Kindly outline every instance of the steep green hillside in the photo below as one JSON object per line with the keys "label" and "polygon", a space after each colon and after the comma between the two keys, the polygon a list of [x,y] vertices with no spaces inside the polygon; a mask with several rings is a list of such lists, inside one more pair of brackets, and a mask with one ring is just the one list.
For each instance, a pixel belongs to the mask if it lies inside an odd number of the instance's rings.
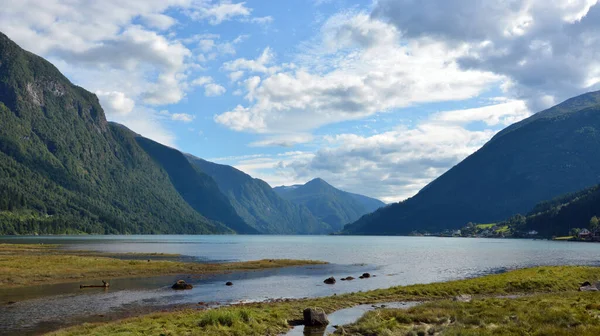
{"label": "steep green hillside", "polygon": [[593,92],[569,100],[557,106],[537,114],[502,131],[480,149],[421,190],[417,195],[403,202],[385,207],[345,227],[345,232],[353,234],[407,234],[414,230],[433,231],[460,227],[469,222],[487,223],[500,221],[517,213],[525,213],[539,202],[563,194],[583,189],[600,181],[600,92]]}
{"label": "steep green hillside", "polygon": [[279,187],[273,188],[280,196],[293,202],[305,206],[318,218],[322,221],[329,224],[334,230],[338,231],[342,229],[344,225],[357,219],[364,214],[371,212],[384,205],[381,201],[364,196],[345,192],[337,189],[330,185],[322,179],[318,178],[299,186]]}
{"label": "steep green hillside", "polygon": [[0,234],[33,233],[204,233],[231,232],[231,230],[202,216],[187,204],[170,182],[169,175],[141,149],[132,135],[120,128],[109,125],[96,96],[72,84],[53,65],[41,58],[23,50],[0,32],[0,198]]}
{"label": "steep green hillside", "polygon": [[193,166],[185,157],[181,152],[158,143],[146,138],[139,136],[136,139],[138,143],[168,174],[172,184],[183,198],[190,205],[197,211],[210,219],[223,223],[238,233],[251,234],[258,233],[257,230],[249,226],[237,214],[227,198],[221,193],[217,184],[212,178]]}
{"label": "steep green hillside", "polygon": [[308,234],[329,233],[335,231],[328,225],[323,223],[314,217],[306,207],[285,200],[276,194],[267,183],[259,179],[255,179],[248,175],[230,166],[217,164],[200,159],[191,155],[187,155],[188,160],[202,171],[212,177],[217,183],[221,191],[226,195],[237,212],[247,223],[262,233],[277,234]]}
{"label": "steep green hillside", "polygon": [[572,228],[588,228],[591,218],[595,216],[600,216],[600,185],[599,185],[577,192],[561,196],[550,201],[546,201],[539,204],[527,215],[521,229],[523,231],[534,230],[538,231],[540,235],[549,237],[552,236],[567,236]]}

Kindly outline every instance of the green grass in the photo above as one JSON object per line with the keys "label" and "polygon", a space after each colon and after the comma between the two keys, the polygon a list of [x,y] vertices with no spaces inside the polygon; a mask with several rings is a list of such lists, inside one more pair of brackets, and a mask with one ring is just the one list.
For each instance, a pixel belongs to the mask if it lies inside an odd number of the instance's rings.
{"label": "green grass", "polygon": [[507,225],[503,225],[505,226],[501,226],[495,231],[498,233],[505,233],[509,231],[509,226]]}
{"label": "green grass", "polygon": [[[600,279],[600,267],[560,266],[558,267],[541,267],[519,270],[472,279],[430,284],[405,286],[319,298],[268,303],[255,303],[221,308],[213,310],[189,310],[166,313],[159,313],[108,323],[82,325],[56,332],[54,335],[218,335],[277,335],[288,330],[288,321],[302,319],[302,309],[309,307],[320,307],[328,314],[336,310],[361,304],[397,301],[434,301],[427,305],[441,304],[452,305],[447,299],[460,294],[472,294],[479,298],[508,294],[561,293],[557,298],[564,296],[567,300],[576,299],[575,292],[581,282]],[[556,322],[555,328],[562,328],[563,324]]]}
{"label": "green grass", "polygon": [[395,335],[436,334],[441,333],[448,336],[461,335],[600,335],[600,329],[600,294],[571,292],[558,294],[541,294],[513,299],[484,298],[475,300],[469,303],[455,302],[446,300],[427,303],[407,310],[391,309],[378,310],[367,313],[355,324],[343,328],[347,335]]}
{"label": "green grass", "polygon": [[477,223],[476,228],[484,230],[487,229],[489,229],[495,226],[496,224],[494,223],[490,223],[492,224],[478,224]]}
{"label": "green grass", "polygon": [[56,245],[34,245],[0,244],[0,287],[19,287],[43,284],[70,282],[90,282],[125,277],[150,276],[173,274],[199,274],[222,273],[236,271],[248,271],[264,269],[315,264],[323,264],[323,262],[304,260],[277,259],[213,264],[183,262],[164,260],[164,257],[174,255],[148,254],[139,254],[135,260],[129,260],[117,257],[129,257],[133,254],[114,255],[82,251],[68,251],[58,250]]}
{"label": "green grass", "polygon": [[558,241],[565,240],[570,240],[574,238],[574,236],[564,236],[560,237],[556,237],[552,239],[555,240],[560,240]]}

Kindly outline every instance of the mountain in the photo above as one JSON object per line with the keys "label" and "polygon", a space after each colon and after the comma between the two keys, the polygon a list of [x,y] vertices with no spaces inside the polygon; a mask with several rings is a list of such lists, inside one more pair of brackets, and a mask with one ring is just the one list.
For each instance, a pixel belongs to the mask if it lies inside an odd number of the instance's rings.
{"label": "mountain", "polygon": [[138,143],[168,174],[171,182],[177,191],[190,206],[207,218],[223,223],[238,233],[249,234],[256,234],[258,231],[244,222],[231,204],[226,196],[222,194],[216,182],[209,176],[202,172],[191,164],[181,152],[138,135],[136,139]]}
{"label": "mountain", "polygon": [[525,220],[522,224],[522,231],[537,230],[540,235],[548,237],[555,236],[567,236],[572,228],[588,228],[591,218],[595,216],[600,216],[600,184],[577,192],[563,195],[552,200],[539,203],[525,218]]}
{"label": "mountain", "polygon": [[328,224],[336,231],[341,230],[345,224],[353,221],[365,214],[374,211],[386,204],[378,200],[361,195],[349,193],[335,188],[320,178],[316,178],[303,185],[284,186],[273,188],[280,196],[297,204],[306,206],[314,215],[322,221]]}
{"label": "mountain", "polygon": [[256,179],[230,166],[213,163],[188,154],[187,159],[200,170],[213,178],[224,195],[225,194],[239,215],[251,226],[262,233],[277,234],[310,234],[329,233],[334,231],[330,226],[320,221],[304,206],[295,204],[282,198],[274,192],[268,184],[260,179]]}
{"label": "mountain", "polygon": [[186,178],[192,180],[199,193],[197,198],[176,179],[177,172],[166,160],[179,158],[173,150],[141,138],[125,128],[108,122],[96,96],[72,83],[47,61],[22,49],[0,32],[0,234],[63,233],[131,234],[144,233],[233,233],[227,225],[238,228],[241,220],[230,211],[216,216],[196,203],[211,197],[223,197],[201,174],[186,170]]}
{"label": "mountain", "polygon": [[414,230],[431,232],[462,227],[468,222],[486,223],[499,221],[518,213],[525,213],[539,202],[596,184],[600,181],[600,92],[592,92],[568,100],[554,107],[536,114],[501,131],[480,149],[432,182],[411,198],[378,210],[345,227],[344,232],[351,234],[407,234]]}

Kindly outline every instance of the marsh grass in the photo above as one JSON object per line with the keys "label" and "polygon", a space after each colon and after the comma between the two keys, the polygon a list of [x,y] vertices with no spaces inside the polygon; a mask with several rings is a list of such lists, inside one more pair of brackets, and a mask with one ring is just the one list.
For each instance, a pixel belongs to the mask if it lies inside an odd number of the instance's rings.
{"label": "marsh grass", "polygon": [[19,287],[46,284],[81,281],[106,280],[123,277],[154,276],[172,274],[209,274],[239,271],[247,271],[314,264],[323,264],[323,262],[302,260],[276,259],[241,262],[209,264],[164,260],[165,255],[157,254],[138,254],[136,259],[127,259],[122,257],[131,257],[133,254],[118,255],[79,251],[67,251],[59,250],[57,245],[30,245],[0,244],[0,286],[7,287]]}
{"label": "marsh grass", "polygon": [[[582,324],[589,321],[581,309],[589,306],[586,312],[599,313],[600,294],[575,292],[581,282],[600,279],[600,267],[558,266],[517,270],[472,279],[420,285],[405,286],[312,299],[290,300],[268,303],[257,303],[225,307],[212,310],[190,310],[167,313],[160,313],[103,324],[88,324],[59,331],[53,335],[255,335],[277,335],[289,330],[288,321],[302,319],[302,310],[307,307],[321,307],[327,313],[361,304],[397,301],[430,301],[425,306],[413,308],[410,315],[404,315],[401,311],[381,310],[367,316],[361,323],[346,330],[355,334],[380,335],[371,331],[384,331],[390,335],[421,334],[426,330],[412,330],[414,323],[430,323],[434,327],[445,327],[440,321],[447,319],[448,325],[459,318],[462,324],[446,328],[453,335],[460,335],[463,330],[469,335],[477,335],[475,327],[482,326],[486,330],[494,331],[494,324],[500,324],[505,317],[521,314],[524,321],[528,309],[539,309],[538,318],[531,317],[531,329],[543,324],[546,330],[561,330],[566,327],[575,328],[585,334],[597,327],[593,323],[589,328]],[[460,304],[448,300],[458,294],[473,294],[477,299],[471,304]],[[494,299],[489,297],[506,294],[526,294],[533,295],[517,299]],[[577,314],[574,319],[569,316],[572,303],[578,306]],[[554,310],[552,303],[561,299],[565,301]],[[539,298],[547,298],[536,305],[531,305]],[[513,333],[517,335],[529,335],[529,333]],[[587,301],[579,304],[578,299]],[[561,293],[556,295],[546,293]]]}
{"label": "marsh grass", "polygon": [[571,292],[558,294],[540,294],[518,298],[481,298],[468,303],[448,301],[439,301],[427,303],[407,310],[387,309],[373,311],[366,314],[354,324],[344,328],[345,333],[349,335],[411,335],[420,334],[433,335],[440,334],[453,336],[454,335],[600,335],[600,312],[598,302],[600,294],[587,292],[583,293]]}

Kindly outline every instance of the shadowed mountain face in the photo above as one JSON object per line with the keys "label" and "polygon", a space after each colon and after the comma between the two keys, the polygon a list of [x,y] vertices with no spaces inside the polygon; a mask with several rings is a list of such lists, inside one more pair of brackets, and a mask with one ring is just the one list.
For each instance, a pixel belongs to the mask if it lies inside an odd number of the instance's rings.
{"label": "shadowed mountain face", "polygon": [[547,237],[556,236],[567,236],[572,228],[588,228],[590,225],[590,220],[595,216],[600,216],[600,184],[577,192],[561,196],[552,200],[541,202],[525,217],[522,230],[525,231],[534,230],[538,231],[540,235]]}
{"label": "shadowed mountain face", "polygon": [[303,205],[307,207],[314,215],[322,221],[328,224],[336,231],[341,230],[344,225],[357,219],[364,214],[374,211],[385,204],[381,201],[361,195],[349,193],[335,188],[320,178],[317,178],[303,185],[287,186],[277,187],[273,189],[282,197],[296,204]]}
{"label": "shadowed mountain face", "polygon": [[57,233],[232,233],[230,228],[243,229],[243,221],[232,211],[224,211],[217,216],[198,204],[201,200],[212,199],[226,201],[209,177],[187,168],[186,172],[196,190],[186,189],[174,176],[173,167],[161,161],[161,157],[178,158],[187,163],[181,154],[169,148],[139,137],[122,126],[108,123],[95,95],[74,85],[49,62],[22,49],[4,35],[0,33],[0,234]]}
{"label": "shadowed mountain face", "polygon": [[525,213],[540,201],[551,199],[559,195],[583,189],[600,181],[600,92],[593,92],[573,98],[507,128],[499,133],[479,150],[422,189],[417,195],[403,202],[391,205],[365,216],[344,228],[345,232],[352,234],[407,234],[414,230],[433,231],[460,227],[469,222],[487,223],[502,220],[516,213]]}
{"label": "shadowed mountain face", "polygon": [[252,177],[230,166],[216,164],[187,154],[187,159],[200,170],[213,178],[217,183],[220,189],[227,197],[239,215],[251,226],[262,233],[277,234],[317,234],[330,233],[334,231],[329,225],[324,223],[317,218],[304,206],[295,204],[277,195],[266,182]]}

